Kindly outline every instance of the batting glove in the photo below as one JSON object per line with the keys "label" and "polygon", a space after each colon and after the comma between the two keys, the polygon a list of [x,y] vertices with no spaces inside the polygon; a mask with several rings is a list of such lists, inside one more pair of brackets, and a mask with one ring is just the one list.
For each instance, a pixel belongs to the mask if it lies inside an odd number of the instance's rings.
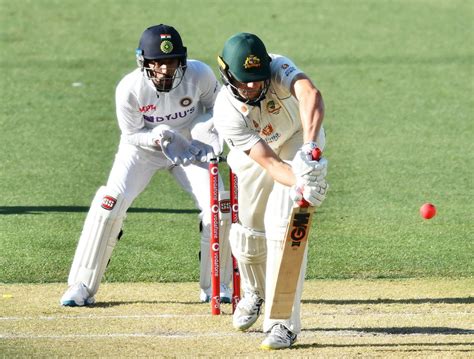
{"label": "batting glove", "polygon": [[290,196],[293,201],[297,203],[303,199],[307,201],[310,206],[319,207],[325,199],[327,191],[329,187],[325,180],[318,182],[309,182],[303,178],[298,178],[296,184],[290,188]]}
{"label": "batting glove", "polygon": [[310,182],[323,181],[327,174],[327,170],[328,162],[326,158],[320,158],[319,161],[313,160],[308,160],[306,155],[303,151],[299,150],[296,154],[294,159],[292,160],[291,164],[293,172],[297,178],[301,177],[305,179]]}

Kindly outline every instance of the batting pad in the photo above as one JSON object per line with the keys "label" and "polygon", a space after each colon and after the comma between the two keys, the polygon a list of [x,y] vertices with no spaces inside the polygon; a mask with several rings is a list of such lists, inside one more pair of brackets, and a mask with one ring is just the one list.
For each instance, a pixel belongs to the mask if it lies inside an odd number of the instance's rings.
{"label": "batting pad", "polygon": [[99,285],[119,236],[128,206],[122,195],[110,193],[105,186],[101,186],[97,192],[93,200],[85,222],[81,236],[78,243],[68,280],[69,285],[81,282],[86,285],[91,296],[95,295],[98,290]]}
{"label": "batting pad", "polygon": [[[230,201],[230,191],[220,191],[219,194],[220,219],[219,228],[219,244],[220,282],[229,286],[232,279],[233,271],[231,256],[231,251],[229,237],[229,233],[231,224]],[[203,231],[201,241],[200,283],[200,287],[203,289],[208,289],[211,285],[210,241],[210,231]]]}
{"label": "batting pad", "polygon": [[265,234],[245,227],[238,223],[232,223],[229,236],[233,254],[238,262],[242,283],[242,287],[245,292],[255,293],[262,298],[265,298],[265,270],[267,251]]}

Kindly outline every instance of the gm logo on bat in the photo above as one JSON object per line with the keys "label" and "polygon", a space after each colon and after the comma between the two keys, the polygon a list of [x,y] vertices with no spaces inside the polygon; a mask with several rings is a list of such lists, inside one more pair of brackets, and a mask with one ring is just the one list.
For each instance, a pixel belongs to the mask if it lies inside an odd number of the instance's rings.
{"label": "gm logo on bat", "polygon": [[290,233],[291,243],[291,247],[299,247],[302,240],[306,237],[307,233],[307,228],[309,221],[310,213],[295,213],[292,223],[292,227]]}

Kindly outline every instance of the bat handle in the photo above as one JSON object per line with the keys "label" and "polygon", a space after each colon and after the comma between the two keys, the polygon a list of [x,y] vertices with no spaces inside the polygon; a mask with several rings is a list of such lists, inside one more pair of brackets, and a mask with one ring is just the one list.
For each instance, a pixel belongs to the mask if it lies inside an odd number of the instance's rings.
{"label": "bat handle", "polygon": [[[320,157],[321,159],[322,151],[317,147],[315,147],[312,151],[311,156],[312,154],[312,160],[314,160],[319,161]],[[297,202],[297,204],[299,207],[306,208],[310,206],[310,205],[303,197],[301,200]]]}

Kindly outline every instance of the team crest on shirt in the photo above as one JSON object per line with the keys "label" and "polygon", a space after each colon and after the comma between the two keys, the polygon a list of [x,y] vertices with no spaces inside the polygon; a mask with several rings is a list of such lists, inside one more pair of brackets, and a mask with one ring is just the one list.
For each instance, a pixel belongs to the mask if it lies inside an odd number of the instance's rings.
{"label": "team crest on shirt", "polygon": [[267,111],[271,114],[278,115],[280,111],[281,107],[279,104],[274,104],[276,103],[272,100],[271,100],[267,102],[266,107]]}
{"label": "team crest on shirt", "polygon": [[270,123],[262,129],[261,133],[265,136],[270,136],[274,131],[273,127]]}
{"label": "team crest on shirt", "polygon": [[192,99],[188,97],[186,97],[180,100],[180,102],[181,106],[183,107],[187,107],[192,104]]}
{"label": "team crest on shirt", "polygon": [[244,67],[245,69],[254,68],[259,68],[261,65],[260,59],[257,56],[253,55],[248,55],[244,63]]}

